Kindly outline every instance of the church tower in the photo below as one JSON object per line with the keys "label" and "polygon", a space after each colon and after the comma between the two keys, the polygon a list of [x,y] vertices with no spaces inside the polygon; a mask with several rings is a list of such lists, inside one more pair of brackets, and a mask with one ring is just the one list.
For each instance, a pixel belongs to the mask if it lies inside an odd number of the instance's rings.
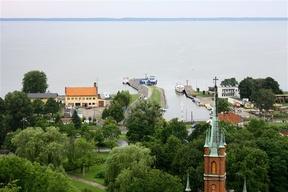
{"label": "church tower", "polygon": [[226,184],[226,169],[225,164],[226,156],[225,149],[226,145],[224,135],[221,130],[218,124],[217,109],[217,101],[218,97],[217,90],[217,80],[216,76],[214,80],[215,81],[214,98],[214,105],[211,122],[211,128],[207,131],[205,143],[204,148],[204,192],[226,192],[225,186]]}

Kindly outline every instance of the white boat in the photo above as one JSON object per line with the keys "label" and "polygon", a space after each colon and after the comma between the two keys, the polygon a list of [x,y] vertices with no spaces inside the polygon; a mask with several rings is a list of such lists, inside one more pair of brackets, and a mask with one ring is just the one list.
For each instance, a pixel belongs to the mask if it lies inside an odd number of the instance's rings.
{"label": "white boat", "polygon": [[129,80],[129,78],[128,77],[124,77],[122,83],[124,84],[128,84]]}
{"label": "white boat", "polygon": [[183,93],[185,88],[184,85],[180,84],[177,84],[175,87],[175,91],[179,93]]}

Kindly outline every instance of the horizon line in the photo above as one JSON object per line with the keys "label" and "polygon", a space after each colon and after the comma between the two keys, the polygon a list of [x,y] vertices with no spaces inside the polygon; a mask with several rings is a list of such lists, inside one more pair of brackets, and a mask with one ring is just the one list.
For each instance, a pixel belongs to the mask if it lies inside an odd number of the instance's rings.
{"label": "horizon line", "polygon": [[0,21],[262,21],[269,20],[269,21],[273,20],[277,21],[277,20],[281,21],[288,20],[288,17],[124,17],[120,18],[110,17],[0,17]]}

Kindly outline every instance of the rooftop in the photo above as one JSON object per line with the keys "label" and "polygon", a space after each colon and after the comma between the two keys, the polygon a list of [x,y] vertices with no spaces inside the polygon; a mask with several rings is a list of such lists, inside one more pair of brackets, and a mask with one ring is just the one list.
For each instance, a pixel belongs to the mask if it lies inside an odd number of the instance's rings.
{"label": "rooftop", "polygon": [[227,112],[229,113],[222,113],[218,114],[218,117],[220,121],[229,122],[227,123],[237,124],[241,122],[241,116],[231,112]]}
{"label": "rooftop", "polygon": [[98,92],[97,94],[97,87],[65,87],[65,95],[68,96],[97,96]]}
{"label": "rooftop", "polygon": [[29,93],[27,94],[28,98],[33,99],[46,99],[51,98],[55,98],[59,95],[56,93]]}

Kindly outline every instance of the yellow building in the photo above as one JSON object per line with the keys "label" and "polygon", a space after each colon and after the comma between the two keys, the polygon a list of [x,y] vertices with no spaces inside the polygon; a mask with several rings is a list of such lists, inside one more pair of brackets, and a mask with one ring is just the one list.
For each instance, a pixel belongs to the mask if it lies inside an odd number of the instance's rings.
{"label": "yellow building", "polygon": [[104,99],[103,101],[100,97],[99,99],[98,89],[96,84],[95,82],[93,87],[65,87],[65,106],[68,107],[103,107],[104,105]]}

